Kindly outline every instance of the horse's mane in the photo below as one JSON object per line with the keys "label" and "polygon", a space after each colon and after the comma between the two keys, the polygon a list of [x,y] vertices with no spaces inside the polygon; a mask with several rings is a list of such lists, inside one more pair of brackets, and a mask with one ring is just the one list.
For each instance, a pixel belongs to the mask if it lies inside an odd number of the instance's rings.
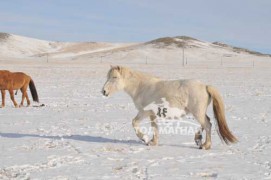
{"label": "horse's mane", "polygon": [[131,78],[133,77],[141,79],[154,79],[159,80],[159,78],[154,76],[147,73],[142,72],[130,69],[131,68],[120,66],[114,66],[116,67],[112,67],[109,72],[108,75],[110,75],[112,71],[116,70],[120,72],[119,73],[123,76],[121,77],[127,78]]}

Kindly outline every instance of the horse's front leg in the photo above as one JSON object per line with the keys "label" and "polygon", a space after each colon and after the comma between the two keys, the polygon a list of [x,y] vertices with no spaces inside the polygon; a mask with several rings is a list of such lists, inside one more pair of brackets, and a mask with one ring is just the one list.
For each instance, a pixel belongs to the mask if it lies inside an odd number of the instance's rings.
{"label": "horse's front leg", "polygon": [[1,90],[2,99],[2,103],[1,108],[4,108],[5,106],[5,90]]}
{"label": "horse's front leg", "polygon": [[159,132],[157,123],[156,116],[152,115],[151,117],[150,115],[151,125],[153,129],[153,136],[152,140],[148,142],[149,147],[150,146],[154,146],[158,145],[158,138]]}
{"label": "horse's front leg", "polygon": [[148,116],[148,112],[147,114],[144,110],[144,112],[139,112],[135,118],[133,119],[132,124],[136,134],[138,138],[144,142],[144,143],[148,144],[149,139],[147,135],[143,134],[140,129],[140,126],[139,125],[142,120],[146,117]]}

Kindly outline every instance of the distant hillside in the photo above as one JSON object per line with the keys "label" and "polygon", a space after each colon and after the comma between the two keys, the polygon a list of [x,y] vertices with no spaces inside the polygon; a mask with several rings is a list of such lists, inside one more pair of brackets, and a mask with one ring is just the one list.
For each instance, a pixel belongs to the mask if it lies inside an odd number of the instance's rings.
{"label": "distant hillside", "polygon": [[[150,44],[154,45],[159,48],[162,48],[166,46],[171,46],[173,45],[177,47],[197,47],[195,45],[191,45],[193,44],[188,42],[199,41],[200,43],[200,41],[191,37],[185,36],[177,36],[175,37],[165,37],[156,39],[145,43],[146,44]],[[190,43],[190,46],[189,45]]]}
{"label": "distant hillside", "polygon": [[261,56],[267,56],[271,57],[271,55],[270,54],[266,54],[255,51],[254,51],[244,48],[237,47],[229,45],[224,43],[218,42],[214,42],[212,43],[221,47],[230,49],[237,53],[245,52],[245,53]]}
{"label": "distant hillside", "polygon": [[267,56],[271,57],[271,55],[270,54],[266,54],[250,50],[249,49],[232,46],[224,43],[218,42],[208,43],[210,42],[204,42],[194,38],[187,36],[177,36],[175,37],[165,37],[156,39],[145,43],[145,44],[150,45],[152,45],[157,48],[163,48],[167,47],[174,46],[181,48],[199,48],[203,45],[205,46],[207,45],[211,47],[213,45],[220,47],[226,49],[230,50],[237,53],[245,53],[260,56]]}
{"label": "distant hillside", "polygon": [[13,57],[19,57],[17,58],[24,57],[29,57],[34,55],[37,54],[45,52],[51,52],[56,50],[55,43],[53,42],[46,41],[20,36],[4,33],[0,33],[0,56]]}
{"label": "distant hillside", "polygon": [[100,51],[107,50],[129,45],[131,43],[114,43],[92,42],[57,42],[41,40],[27,37],[21,36],[5,33],[0,33],[0,56],[9,57],[18,57],[16,58],[25,57],[39,57],[48,55],[52,57],[69,57]]}
{"label": "distant hillside", "polygon": [[0,42],[3,41],[1,42],[5,41],[9,38],[10,34],[6,33],[1,33],[0,31]]}
{"label": "distant hillside", "polygon": [[[0,33],[0,57],[14,57],[18,58],[29,57],[37,57],[48,56],[51,58],[78,58],[101,57],[106,56],[109,54],[113,55],[116,54],[116,58],[128,58],[132,57],[140,59],[147,54],[152,57],[159,58],[157,54],[163,54],[163,56],[171,56],[176,53],[180,53],[180,49],[186,49],[186,55],[192,57],[202,57],[201,53],[207,58],[214,55],[219,57],[222,54],[227,54],[231,56],[240,54],[244,55],[246,54],[256,56],[260,56],[271,57],[269,54],[264,54],[246,49],[232,46],[223,43],[217,42],[212,43],[203,41],[187,36],[165,37],[156,39],[145,43],[116,43],[94,42],[57,42],[41,40],[27,37],[4,33]],[[167,49],[175,49],[175,51],[168,52]]]}

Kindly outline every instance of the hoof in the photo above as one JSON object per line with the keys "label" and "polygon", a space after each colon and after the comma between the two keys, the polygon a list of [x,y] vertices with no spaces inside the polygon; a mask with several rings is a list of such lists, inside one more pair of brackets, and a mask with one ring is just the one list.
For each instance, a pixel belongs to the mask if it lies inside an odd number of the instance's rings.
{"label": "hoof", "polygon": [[202,146],[202,135],[197,133],[196,135],[195,133],[195,137],[194,140],[197,146]]}
{"label": "hoof", "polygon": [[209,150],[211,148],[211,144],[206,144],[204,143],[203,145],[198,148],[200,149]]}
{"label": "hoof", "polygon": [[148,145],[146,146],[157,146],[158,144],[158,143],[152,140],[146,144]]}
{"label": "hoof", "polygon": [[19,108],[20,106],[19,105],[15,105],[15,108]]}
{"label": "hoof", "polygon": [[146,144],[148,144],[149,141],[149,137],[146,135],[144,135],[142,139],[142,141]]}
{"label": "hoof", "polygon": [[147,146],[157,146],[158,144],[158,143],[151,141],[147,143]]}
{"label": "hoof", "polygon": [[196,145],[198,146],[202,146],[202,142],[201,139],[196,139],[198,140],[195,140]]}

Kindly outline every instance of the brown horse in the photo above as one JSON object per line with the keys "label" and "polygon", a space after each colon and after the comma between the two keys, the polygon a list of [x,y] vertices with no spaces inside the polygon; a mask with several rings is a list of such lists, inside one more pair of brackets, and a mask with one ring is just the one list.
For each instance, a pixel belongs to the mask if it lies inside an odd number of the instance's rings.
{"label": "brown horse", "polygon": [[[13,72],[15,73],[5,70],[0,70],[0,88],[2,96],[2,107],[6,106],[5,105],[5,90],[7,90],[9,91],[11,100],[12,100],[15,107],[21,107],[23,105],[25,97],[27,100],[27,106],[31,105],[30,104],[30,101],[28,97],[27,90],[27,88],[29,85],[33,101],[38,102],[39,102],[39,100],[38,96],[34,82],[31,77],[21,72]],[[14,90],[17,90],[20,89],[22,93],[22,99],[20,105],[20,106],[16,103],[14,96]]]}

